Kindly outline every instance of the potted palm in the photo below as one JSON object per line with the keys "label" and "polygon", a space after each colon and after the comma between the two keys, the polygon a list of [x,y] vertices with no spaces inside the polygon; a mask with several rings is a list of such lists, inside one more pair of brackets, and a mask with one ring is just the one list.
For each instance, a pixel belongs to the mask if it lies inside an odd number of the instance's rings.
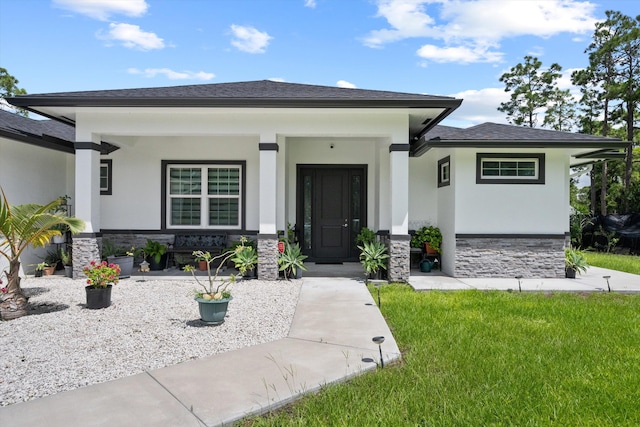
{"label": "potted palm", "polygon": [[377,241],[365,242],[363,246],[357,246],[361,250],[360,259],[369,279],[380,279],[381,271],[387,269],[387,260],[389,257],[386,246],[382,242]]}
{"label": "potted palm", "polygon": [[581,273],[585,273],[588,266],[585,255],[581,251],[574,249],[569,248],[565,250],[565,277],[575,279],[576,272]]}
{"label": "potted palm", "polygon": [[302,254],[299,244],[292,244],[288,242],[285,242],[285,248],[283,252],[279,254],[278,262],[279,270],[283,272],[286,279],[290,279],[292,277],[298,279],[302,277],[302,270],[307,270],[303,261],[308,257]]}
{"label": "potted palm", "polygon": [[89,266],[84,267],[83,272],[87,276],[86,297],[86,307],[90,309],[99,309],[109,307],[111,303],[111,287],[119,282],[120,267],[114,264],[109,264],[105,261],[99,262],[91,261]]}
{"label": "potted palm", "polygon": [[28,246],[41,247],[45,246],[58,231],[52,228],[58,224],[63,223],[67,225],[72,233],[80,233],[84,228],[84,222],[80,219],[52,212],[60,203],[59,198],[45,205],[29,204],[14,206],[10,206],[4,192],[0,190],[2,194],[0,201],[0,255],[6,258],[9,263],[6,291],[0,297],[0,317],[5,320],[14,319],[26,315],[28,311],[28,303],[20,284],[20,257]]}

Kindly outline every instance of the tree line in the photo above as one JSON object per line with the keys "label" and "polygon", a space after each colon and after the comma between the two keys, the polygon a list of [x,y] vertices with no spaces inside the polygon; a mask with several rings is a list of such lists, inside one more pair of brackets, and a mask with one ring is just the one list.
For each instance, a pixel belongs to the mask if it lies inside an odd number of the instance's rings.
{"label": "tree line", "polygon": [[630,17],[616,11],[606,11],[606,20],[596,24],[591,42],[584,53],[588,55],[589,65],[584,69],[574,71],[571,75],[572,84],[579,88],[580,98],[576,100],[569,89],[559,89],[558,84],[562,68],[557,62],[544,69],[541,61],[532,56],[525,56],[524,63],[517,64],[499,78],[510,95],[509,101],[501,103],[497,110],[506,113],[508,122],[516,125],[534,127],[540,123],[537,117],[542,116],[541,126],[560,131],[576,131],[587,134],[619,138],[628,142],[623,160],[603,160],[594,165],[590,173],[591,183],[587,190],[572,189],[572,206],[584,213],[596,214],[640,212],[640,132],[637,124],[640,119],[640,16]]}

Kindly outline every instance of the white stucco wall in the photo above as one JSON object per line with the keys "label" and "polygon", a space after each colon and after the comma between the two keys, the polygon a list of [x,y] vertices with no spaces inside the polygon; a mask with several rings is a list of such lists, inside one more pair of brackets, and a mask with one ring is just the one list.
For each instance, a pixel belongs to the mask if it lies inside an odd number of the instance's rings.
{"label": "white stucco wall", "polygon": [[161,188],[162,160],[169,160],[173,161],[188,160],[246,161],[246,214],[247,228],[257,230],[259,226],[258,214],[259,204],[258,190],[259,166],[258,135],[254,136],[229,136],[225,137],[217,136],[204,137],[200,136],[138,137],[132,147],[125,147],[101,158],[109,158],[113,160],[112,167],[113,174],[112,195],[101,195],[101,229],[111,229],[157,230],[161,228]]}
{"label": "white stucco wall", "polygon": [[[46,204],[60,196],[68,195],[72,197],[72,205],[74,195],[73,186],[74,166],[73,155],[49,149],[45,149],[29,144],[18,142],[0,137],[0,184],[6,195],[10,205],[18,205],[30,203]],[[25,271],[30,272],[33,268],[32,264],[40,263],[49,248],[38,248],[26,252],[21,260]],[[0,272],[8,266],[2,257],[0,261]]]}
{"label": "white stucco wall", "polygon": [[[561,234],[568,230],[568,156],[563,149],[527,150],[528,153],[545,153],[546,169],[545,184],[476,184],[476,150],[468,149],[456,149],[455,162],[456,199],[456,234]],[[517,151],[492,149],[479,151],[494,153],[512,153]]]}

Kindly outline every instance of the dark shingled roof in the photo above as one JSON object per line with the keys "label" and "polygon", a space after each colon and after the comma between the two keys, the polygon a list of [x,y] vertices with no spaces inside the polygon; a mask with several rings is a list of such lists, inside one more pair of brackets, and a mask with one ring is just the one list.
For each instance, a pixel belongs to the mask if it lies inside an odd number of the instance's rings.
{"label": "dark shingled roof", "polygon": [[483,148],[516,148],[520,149],[543,148],[598,149],[598,158],[618,158],[622,155],[617,151],[625,148],[627,143],[619,139],[583,134],[494,123],[485,123],[464,129],[439,125],[435,126],[424,134],[420,139],[412,144],[410,152],[411,156],[420,156],[432,148],[452,148],[456,147]]}
{"label": "dark shingled roof", "polygon": [[430,140],[438,138],[443,141],[552,141],[556,140],[561,141],[621,141],[616,138],[609,138],[585,134],[567,132],[545,129],[492,123],[485,123],[463,129],[437,125],[423,136],[426,140]]}
{"label": "dark shingled roof", "polygon": [[256,81],[191,85],[147,88],[67,92],[25,95],[10,99],[10,104],[19,105],[13,101],[43,98],[73,98],[78,99],[93,98],[152,99],[193,98],[240,99],[260,99],[264,100],[287,99],[328,100],[452,100],[456,98],[387,91],[356,89],[261,80]]}
{"label": "dark shingled roof", "polygon": [[0,136],[17,140],[41,146],[71,153],[75,152],[73,146],[75,138],[75,130],[72,126],[51,120],[36,120],[21,116],[4,110],[0,110]]}

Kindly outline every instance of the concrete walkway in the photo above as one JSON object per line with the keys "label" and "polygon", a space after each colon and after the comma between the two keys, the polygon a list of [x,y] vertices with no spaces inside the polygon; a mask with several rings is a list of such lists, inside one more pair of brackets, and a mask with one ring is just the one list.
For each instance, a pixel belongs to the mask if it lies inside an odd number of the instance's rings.
{"label": "concrete walkway", "polygon": [[[609,290],[605,276],[610,276],[609,283],[611,291],[620,292],[640,292],[640,275],[632,274],[595,267],[589,267],[586,273],[576,275],[576,279],[567,279],[563,278],[553,279],[544,279],[522,278],[520,282],[521,291],[558,291],[581,292],[600,292]],[[488,290],[510,290],[519,291],[518,279],[514,278],[453,278],[444,275],[435,269],[432,273],[418,273],[410,277],[410,285],[417,291],[434,290],[463,290],[467,289]]]}
{"label": "concrete walkway", "polygon": [[172,366],[35,400],[0,408],[0,426],[49,426],[119,426],[211,426],[226,425],[249,415],[262,413],[286,404],[303,394],[376,368],[379,357],[379,347],[371,341],[374,336],[385,336],[382,347],[385,363],[400,358],[399,349],[383,317],[363,282],[349,279],[331,278],[305,278],[288,338]]}

